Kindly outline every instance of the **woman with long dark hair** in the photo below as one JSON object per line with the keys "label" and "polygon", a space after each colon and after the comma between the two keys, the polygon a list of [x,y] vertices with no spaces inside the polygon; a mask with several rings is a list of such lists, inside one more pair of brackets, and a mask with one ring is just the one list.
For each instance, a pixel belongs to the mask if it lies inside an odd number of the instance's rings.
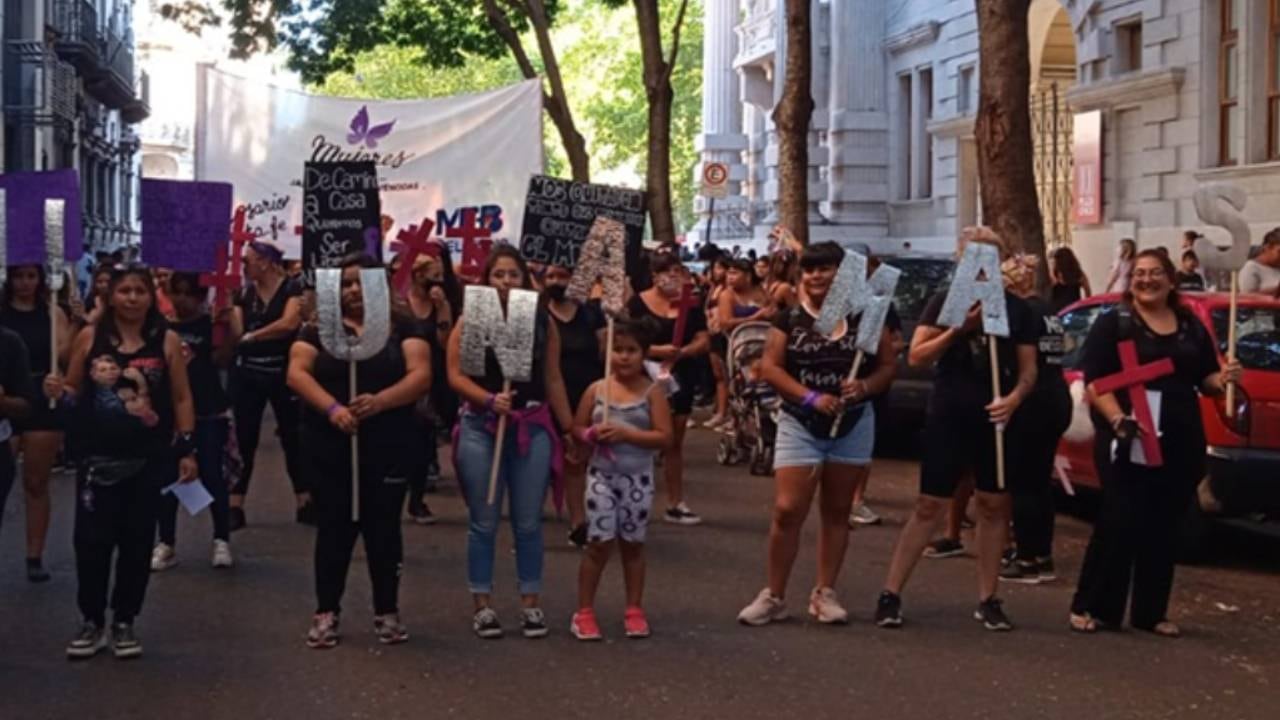
{"label": "woman with long dark hair", "polygon": [[703,423],[704,428],[717,428],[729,421],[728,414],[729,391],[728,386],[728,374],[726,362],[727,346],[727,338],[720,330],[716,317],[720,295],[725,292],[728,270],[731,260],[728,256],[717,252],[708,272],[704,309],[710,336],[709,358],[714,386],[714,406],[713,415]]}
{"label": "woman with long dark hair", "polygon": [[149,562],[163,487],[177,479],[189,483],[197,478],[194,441],[195,415],[180,337],[168,328],[155,305],[155,290],[150,271],[143,265],[126,265],[113,270],[103,314],[96,325],[87,327],[75,337],[65,378],[51,373],[43,381],[44,393],[69,410],[68,447],[78,469],[74,539],[78,585],[78,605],[84,620],[80,633],[66,647],[69,658],[90,658],[107,645],[106,613],[113,555],[115,570],[110,638],[116,658],[141,656],[142,649],[132,626],[141,610],[150,573]]}
{"label": "woman with long dark hair", "polygon": [[785,310],[795,306],[799,302],[796,288],[798,264],[795,252],[786,247],[775,252],[770,261],[770,269],[768,278],[764,284],[764,288],[774,306],[780,310]]}
{"label": "woman with long dark hair", "polygon": [[674,436],[671,443],[663,452],[663,467],[667,498],[666,522],[683,525],[698,525],[703,519],[688,508],[684,498],[683,465],[683,444],[689,417],[692,411],[698,372],[697,359],[709,351],[710,345],[706,317],[700,306],[688,308],[682,337],[674,337],[680,312],[679,303],[683,289],[688,280],[688,271],[674,254],[660,253],[652,256],[649,266],[655,283],[652,287],[632,297],[628,304],[629,316],[634,319],[649,317],[656,321],[659,331],[647,354],[648,359],[661,364],[662,371],[675,380],[677,390],[669,396]]}
{"label": "woman with long dark hair", "polygon": [[1116,256],[1110,269],[1106,289],[1107,293],[1122,293],[1128,290],[1131,275],[1137,250],[1136,242],[1130,238],[1122,238],[1117,247]]}
{"label": "woman with long dark hair", "polygon": [[[70,325],[64,312],[56,304],[52,305],[43,267],[35,264],[10,268],[0,307],[0,326],[9,328],[21,337],[28,353],[28,364],[37,387],[47,374],[60,374],[59,368],[70,346]],[[50,577],[42,562],[50,522],[51,508],[49,486],[52,469],[63,441],[63,430],[57,416],[46,402],[33,403],[32,411],[14,427],[22,457],[22,479],[26,510],[26,575],[29,582],[46,582]],[[53,355],[50,313],[57,328],[57,354]]]}
{"label": "woman with long dark hair", "polygon": [[[1177,532],[1205,472],[1206,441],[1198,397],[1222,395],[1228,383],[1240,380],[1240,364],[1222,362],[1208,330],[1182,304],[1173,284],[1176,270],[1168,256],[1151,249],[1137,254],[1123,303],[1097,318],[1086,340],[1082,362],[1096,434],[1094,458],[1102,476],[1103,506],[1088,547],[1069,619],[1072,630],[1088,633],[1121,626],[1128,603],[1131,626],[1166,637],[1177,637],[1181,631],[1166,615],[1173,582]],[[1140,364],[1172,360],[1173,373],[1145,382],[1147,395],[1158,395],[1159,403],[1152,402],[1154,428],[1142,428],[1136,420],[1127,392],[1098,392],[1097,381],[1122,371],[1119,345],[1132,341]],[[1163,460],[1157,465],[1140,450],[1144,433],[1155,431]]]}
{"label": "woman with long dark hair", "polygon": [[1092,294],[1088,279],[1084,273],[1074,252],[1067,246],[1056,248],[1050,255],[1051,286],[1049,307],[1053,313],[1057,313],[1071,304]]}
{"label": "woman with long dark hair", "polygon": [[849,616],[838,600],[835,587],[847,548],[849,531],[848,523],[855,487],[867,479],[875,437],[875,413],[869,399],[886,391],[895,373],[894,350],[890,332],[882,330],[876,355],[865,359],[855,380],[847,379],[855,361],[858,316],[843,317],[829,337],[814,328],[845,252],[833,241],[806,246],[800,261],[802,272],[799,305],[781,314],[767,338],[760,374],[783,399],[775,447],[775,498],[768,553],[768,586],[737,616],[740,623],[757,627],[786,617],[785,592],[798,549],[800,534],[816,491],[819,495],[821,523],[818,548],[818,578],[808,598],[808,612],[823,624],[845,624]]}
{"label": "woman with long dark hair", "polygon": [[[473,630],[480,638],[500,638],[504,632],[492,602],[495,543],[503,495],[510,493],[509,509],[515,542],[517,577],[522,609],[522,634],[527,638],[542,638],[549,632],[540,604],[543,564],[542,507],[546,491],[566,452],[572,449],[573,420],[560,367],[560,335],[543,305],[536,312],[532,372],[529,382],[513,382],[509,391],[503,391],[504,379],[492,348],[485,349],[485,375],[474,379],[462,371],[461,340],[467,318],[465,312],[453,330],[446,355],[449,383],[465,403],[460,416],[454,447],[458,479],[468,505],[470,521],[468,536],[468,581],[474,604]],[[484,267],[481,282],[495,289],[504,307],[512,289],[532,289],[531,277],[517,249],[505,245],[494,247]],[[494,457],[496,427],[500,416],[507,416],[509,426],[502,447],[496,501],[488,503],[489,476]]]}
{"label": "woman with long dark hair", "polygon": [[309,496],[298,466],[298,403],[284,381],[289,349],[302,320],[301,285],[287,277],[283,268],[283,254],[277,247],[257,240],[244,248],[243,271],[249,283],[236,297],[231,324],[236,353],[230,377],[230,386],[237,442],[243,461],[240,479],[232,489],[229,501],[231,530],[237,530],[246,524],[244,505],[253,473],[264,411],[269,402],[274,414],[286,468],[296,499],[296,521],[305,524],[314,524],[313,508],[309,507]]}
{"label": "woman with long dark hair", "polygon": [[[430,390],[430,346],[412,318],[395,315],[380,320],[391,323],[391,334],[385,346],[371,358],[356,363],[356,394],[351,397],[348,362],[334,357],[321,345],[319,328],[314,323],[304,326],[290,352],[288,383],[305,405],[300,427],[303,462],[315,504],[317,524],[314,565],[317,606],[307,638],[308,647],[328,650],[340,641],[341,603],[356,537],[363,536],[373,593],[375,635],[382,644],[399,644],[409,638],[399,616],[398,593],[403,554],[400,520],[406,486],[405,477],[414,462],[414,445],[421,441],[413,427],[413,405]],[[378,266],[370,258],[357,255],[343,259],[340,304],[344,335],[360,337],[376,320],[367,314],[359,270]],[[351,435],[358,437],[358,520],[353,520]]]}

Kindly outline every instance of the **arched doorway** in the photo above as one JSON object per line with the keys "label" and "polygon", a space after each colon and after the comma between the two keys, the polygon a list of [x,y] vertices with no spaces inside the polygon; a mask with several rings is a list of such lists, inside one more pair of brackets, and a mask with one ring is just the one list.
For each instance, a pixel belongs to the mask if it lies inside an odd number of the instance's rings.
{"label": "arched doorway", "polygon": [[1077,82],[1076,41],[1069,14],[1059,0],[1034,0],[1030,9],[1028,26],[1031,56],[1031,114],[1034,152],[1033,158],[1040,207],[1044,222],[1044,234],[1047,247],[1070,244],[1072,224],[1073,140],[1072,128],[1073,114],[1066,99],[1067,93]]}

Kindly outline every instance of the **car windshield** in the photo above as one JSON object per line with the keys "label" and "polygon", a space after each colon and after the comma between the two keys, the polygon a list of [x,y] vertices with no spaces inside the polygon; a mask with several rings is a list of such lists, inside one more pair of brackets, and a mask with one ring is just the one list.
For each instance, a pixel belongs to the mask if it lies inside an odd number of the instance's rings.
{"label": "car windshield", "polygon": [[[1250,307],[1240,306],[1237,313],[1237,358],[1245,369],[1280,371],[1280,307]],[[1212,310],[1212,318],[1220,352],[1226,356],[1228,333],[1228,309],[1222,308]]]}
{"label": "car windshield", "polygon": [[1071,369],[1078,369],[1086,339],[1095,320],[1099,315],[1113,307],[1112,303],[1100,303],[1079,307],[1061,316],[1064,333],[1064,354],[1062,362],[1064,367]]}
{"label": "car windshield", "polygon": [[954,263],[950,259],[940,258],[885,258],[885,263],[898,269],[902,272],[895,294],[895,305],[900,318],[909,325],[914,325],[922,313],[929,297],[948,281]]}

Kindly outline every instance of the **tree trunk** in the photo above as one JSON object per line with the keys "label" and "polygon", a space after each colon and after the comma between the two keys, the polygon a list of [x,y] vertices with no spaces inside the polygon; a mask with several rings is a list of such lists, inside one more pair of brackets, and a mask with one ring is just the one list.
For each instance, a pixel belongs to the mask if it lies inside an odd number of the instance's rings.
{"label": "tree trunk", "polygon": [[637,21],[644,74],[644,83],[648,105],[648,133],[646,171],[646,193],[653,239],[660,243],[675,242],[675,228],[671,186],[671,125],[674,93],[671,81],[672,72],[678,57],[680,34],[689,0],[681,2],[673,28],[670,56],[664,56],[659,6],[659,0],[633,0]]}
{"label": "tree trunk", "polygon": [[[557,129],[570,164],[573,180],[581,182],[590,182],[590,164],[584,138],[576,127],[563,84],[554,48],[550,41],[549,23],[542,0],[505,0],[508,4],[526,16],[534,29],[546,74],[547,87],[543,92],[544,110]],[[490,25],[509,48],[526,78],[533,79],[539,76],[507,14],[498,4],[497,0],[482,0]]]}
{"label": "tree trunk", "polygon": [[979,43],[980,98],[975,128],[978,154],[983,221],[998,233],[1012,250],[1020,250],[1041,257],[1037,277],[1042,289],[1047,287],[1044,233],[1035,180],[1030,110],[1030,54],[1028,22],[1029,0],[976,0]]}
{"label": "tree trunk", "polygon": [[782,95],[772,115],[778,134],[779,223],[792,232],[800,243],[807,245],[809,241],[808,212],[808,136],[814,105],[811,90],[811,0],[785,0],[786,18],[786,61]]}

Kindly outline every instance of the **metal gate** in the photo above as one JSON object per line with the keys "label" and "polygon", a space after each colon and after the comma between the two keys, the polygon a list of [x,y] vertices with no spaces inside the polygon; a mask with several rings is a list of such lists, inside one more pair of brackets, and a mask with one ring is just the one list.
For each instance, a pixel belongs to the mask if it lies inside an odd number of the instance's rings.
{"label": "metal gate", "polygon": [[1073,115],[1064,98],[1065,88],[1055,81],[1040,84],[1032,90],[1031,111],[1033,142],[1033,163],[1040,208],[1043,218],[1046,247],[1071,244],[1073,158],[1072,137]]}

